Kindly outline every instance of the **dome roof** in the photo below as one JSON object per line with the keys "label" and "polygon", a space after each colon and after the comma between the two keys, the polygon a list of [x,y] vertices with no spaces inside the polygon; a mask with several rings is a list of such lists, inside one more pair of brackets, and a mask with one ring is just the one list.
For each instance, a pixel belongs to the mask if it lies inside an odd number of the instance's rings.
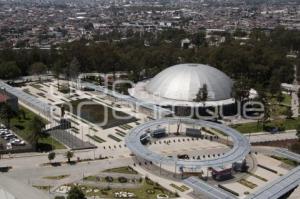
{"label": "dome roof", "polygon": [[233,83],[231,79],[225,74],[217,69],[207,65],[197,64],[180,64],[168,68],[164,70],[151,79],[149,83],[145,87],[146,91],[154,95],[165,98],[174,100],[187,101],[193,101],[198,93],[200,88],[205,84],[207,85],[208,95],[208,101],[216,101],[223,100],[231,98],[232,88]]}

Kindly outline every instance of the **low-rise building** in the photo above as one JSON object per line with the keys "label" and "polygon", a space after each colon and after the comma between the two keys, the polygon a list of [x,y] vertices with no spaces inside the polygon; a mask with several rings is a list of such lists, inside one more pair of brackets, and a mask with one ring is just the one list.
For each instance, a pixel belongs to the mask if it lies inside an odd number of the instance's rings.
{"label": "low-rise building", "polygon": [[7,104],[11,107],[13,111],[18,112],[19,109],[18,104],[18,98],[15,96],[9,93],[4,90],[1,90],[0,93],[0,107],[4,104],[6,103]]}

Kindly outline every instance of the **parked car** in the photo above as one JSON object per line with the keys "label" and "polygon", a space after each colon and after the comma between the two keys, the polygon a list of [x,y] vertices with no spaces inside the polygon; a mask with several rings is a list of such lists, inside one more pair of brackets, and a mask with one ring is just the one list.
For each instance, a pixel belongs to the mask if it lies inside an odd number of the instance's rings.
{"label": "parked car", "polygon": [[14,146],[21,146],[26,145],[25,141],[24,141],[16,136],[12,131],[8,129],[3,125],[0,124],[0,134],[1,138],[6,140],[7,141],[6,145],[6,149],[11,149],[13,145]]}
{"label": "parked car", "polygon": [[25,142],[22,140],[15,138],[14,137],[11,141],[10,139],[10,143],[15,146],[18,146],[25,145]]}
{"label": "parked car", "polygon": [[9,134],[4,137],[5,140],[9,140],[13,138],[16,138],[16,136],[12,134]]}
{"label": "parked car", "polygon": [[3,135],[9,132],[5,131],[0,131],[0,135]]}
{"label": "parked car", "polygon": [[5,132],[2,134],[1,135],[2,138],[7,137],[5,136],[12,134],[9,132]]}

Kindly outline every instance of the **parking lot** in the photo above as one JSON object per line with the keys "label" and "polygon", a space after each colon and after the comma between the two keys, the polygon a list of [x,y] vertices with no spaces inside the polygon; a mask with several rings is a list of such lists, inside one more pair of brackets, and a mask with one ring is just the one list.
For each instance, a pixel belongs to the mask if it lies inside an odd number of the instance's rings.
{"label": "parking lot", "polygon": [[2,150],[9,150],[13,149],[22,148],[26,146],[26,142],[20,138],[11,130],[7,128],[2,124],[0,126],[0,142],[2,146],[1,147]]}

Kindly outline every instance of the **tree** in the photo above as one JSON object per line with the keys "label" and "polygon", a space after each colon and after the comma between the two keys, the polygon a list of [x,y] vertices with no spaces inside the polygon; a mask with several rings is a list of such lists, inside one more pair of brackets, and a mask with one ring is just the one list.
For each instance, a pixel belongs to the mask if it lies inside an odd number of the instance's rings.
{"label": "tree", "polygon": [[207,101],[208,97],[208,93],[207,84],[203,84],[203,87],[201,88],[199,88],[199,90],[197,94],[196,93],[196,98],[192,101],[199,102],[197,103],[202,102],[204,108],[205,110],[205,104],[206,106],[205,102]]}
{"label": "tree", "polygon": [[263,129],[265,128],[265,124],[269,121],[271,115],[271,111],[270,107],[269,98],[266,93],[266,92],[262,90],[258,90],[259,94],[259,97],[261,102],[264,106],[264,114],[262,119]]}
{"label": "tree", "polygon": [[284,94],[283,96],[282,92],[279,92],[277,96],[278,97],[276,97],[278,102],[281,103],[284,101]]}
{"label": "tree", "polygon": [[278,74],[279,73],[273,73],[273,74],[270,79],[269,88],[271,95],[273,96],[279,92],[281,92],[280,78]]}
{"label": "tree", "polygon": [[54,73],[55,78],[57,78],[57,86],[59,90],[60,87],[59,79],[60,77],[61,72],[62,74],[62,69],[63,67],[61,63],[61,62],[58,61],[54,63],[52,69],[53,75]]}
{"label": "tree", "polygon": [[234,82],[233,89],[233,96],[236,100],[240,101],[240,102],[249,97],[250,87],[250,83],[248,79],[246,78],[242,78],[238,79]]}
{"label": "tree", "polygon": [[291,108],[292,107],[287,107],[286,112],[285,114],[288,119],[291,119],[293,116],[293,112]]}
{"label": "tree", "polygon": [[[70,82],[71,79],[72,80],[76,81],[77,78],[80,71],[81,66],[77,58],[75,57],[74,57],[69,66],[69,71],[67,73],[69,74],[67,74]],[[70,83],[69,81],[69,85],[70,87]]]}
{"label": "tree", "polygon": [[204,83],[202,88],[199,88],[199,90],[197,94],[195,99],[193,100],[196,102],[201,102],[205,103],[206,100],[207,102],[208,96],[208,91],[206,83],[205,85]]}
{"label": "tree", "polygon": [[68,193],[67,199],[86,199],[85,195],[84,194],[80,188],[76,186],[73,186]]}
{"label": "tree", "polygon": [[29,138],[34,148],[37,149],[38,141],[39,143],[40,138],[47,136],[47,134],[46,134],[42,131],[45,126],[45,125],[41,118],[37,116],[34,116],[33,120],[31,122],[29,128],[30,126],[31,133],[30,138]]}
{"label": "tree", "polygon": [[68,74],[71,79],[77,78],[78,75],[80,71],[81,66],[77,58],[75,57],[74,57],[69,66],[69,69]]}
{"label": "tree", "polygon": [[22,109],[19,110],[19,115],[20,115],[23,117],[21,118],[25,120],[26,118],[26,112]]}
{"label": "tree", "polygon": [[233,34],[233,36],[238,37],[243,37],[247,36],[247,32],[246,32],[239,28],[237,28]]}
{"label": "tree", "polygon": [[206,43],[206,33],[203,31],[200,32],[195,34],[194,34],[192,38],[192,42],[197,46],[200,46]]}
{"label": "tree", "polygon": [[51,164],[51,161],[55,159],[56,153],[55,152],[51,152],[48,154],[48,158]]}
{"label": "tree", "polygon": [[4,62],[0,64],[0,78],[3,79],[13,79],[17,78],[21,75],[21,71],[17,65],[16,62],[15,62],[9,61],[11,62]]}
{"label": "tree", "polygon": [[72,151],[68,151],[65,153],[65,157],[68,159],[68,163],[72,162],[71,161],[71,159],[74,155],[74,153]]}
{"label": "tree", "polygon": [[47,67],[44,63],[40,62],[35,62],[37,63],[33,63],[30,67],[29,71],[31,75],[38,75],[38,76],[43,74],[47,71]]}

